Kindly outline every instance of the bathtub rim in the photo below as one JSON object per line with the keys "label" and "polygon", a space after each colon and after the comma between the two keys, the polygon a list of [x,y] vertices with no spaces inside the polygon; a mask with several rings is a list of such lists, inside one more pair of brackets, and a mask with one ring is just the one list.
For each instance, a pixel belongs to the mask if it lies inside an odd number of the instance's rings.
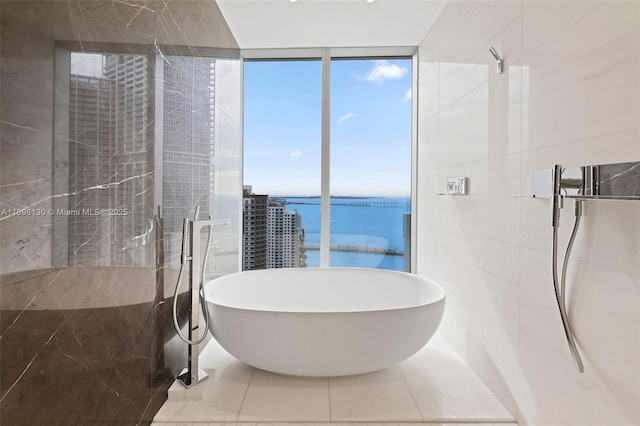
{"label": "bathtub rim", "polygon": [[[446,292],[442,286],[433,279],[412,273],[401,271],[354,267],[312,267],[308,268],[283,268],[245,271],[241,271],[221,276],[215,279],[209,280],[205,284],[205,293],[207,304],[213,305],[226,308],[247,311],[269,313],[313,314],[362,313],[369,312],[376,312],[397,311],[427,306],[442,303],[446,303]],[[216,280],[221,278],[237,276],[244,273],[266,271],[286,271],[288,270],[352,270],[359,271],[389,273],[409,277],[413,280],[424,280],[432,289],[436,290],[436,297],[423,303],[418,303],[399,307],[395,306],[387,308],[356,309],[344,310],[305,310],[283,309],[253,308],[217,303],[212,300],[212,285]]]}
{"label": "bathtub rim", "polygon": [[446,295],[445,297],[429,303],[404,307],[397,307],[385,309],[356,310],[348,311],[309,311],[277,310],[255,309],[235,307],[217,304],[208,300],[207,301],[207,305],[214,305],[218,307],[228,309],[240,311],[273,314],[291,314],[315,316],[341,314],[349,314],[353,315],[370,313],[385,312],[391,313],[397,311],[404,311],[406,310],[424,308],[433,305],[442,304],[446,305]]}

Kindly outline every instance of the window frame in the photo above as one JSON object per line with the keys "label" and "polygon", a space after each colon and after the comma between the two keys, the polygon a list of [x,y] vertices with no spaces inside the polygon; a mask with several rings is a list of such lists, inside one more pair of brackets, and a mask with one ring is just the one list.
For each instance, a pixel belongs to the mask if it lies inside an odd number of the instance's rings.
{"label": "window frame", "polygon": [[[274,49],[247,49],[241,50],[242,70],[246,61],[277,61],[314,59],[321,61],[322,72],[321,145],[321,224],[320,247],[320,267],[330,267],[330,139],[331,99],[330,95],[331,63],[332,59],[412,59],[412,77],[411,87],[412,91],[411,110],[411,212],[410,235],[417,235],[417,204],[416,199],[418,182],[417,177],[417,134],[418,50],[417,46],[403,46],[399,47],[338,47]],[[409,253],[406,253],[406,259],[409,263],[409,272],[415,273],[417,238],[411,238]],[[244,177],[244,161],[242,161],[241,172]],[[244,88],[244,75],[242,84]]]}

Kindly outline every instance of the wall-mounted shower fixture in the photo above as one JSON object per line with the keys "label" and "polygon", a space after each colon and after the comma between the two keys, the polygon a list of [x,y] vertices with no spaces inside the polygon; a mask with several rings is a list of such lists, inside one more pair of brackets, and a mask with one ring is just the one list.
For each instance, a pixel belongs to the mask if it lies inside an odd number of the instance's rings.
{"label": "wall-mounted shower fixture", "polygon": [[[209,377],[208,373],[198,367],[199,350],[198,346],[207,337],[209,321],[204,286],[205,272],[212,243],[213,225],[227,225],[230,220],[212,220],[211,216],[205,220],[198,220],[200,206],[196,206],[192,218],[184,218],[183,225],[181,263],[173,299],[173,322],[176,331],[181,340],[188,344],[188,366],[177,378],[186,388],[192,387]],[[189,325],[188,338],[182,334],[177,317],[177,302],[180,284],[184,267],[189,262]],[[209,228],[207,243],[202,264],[200,261],[201,243],[200,239],[201,231],[205,226]],[[202,310],[205,323],[204,329],[199,338],[195,338],[199,328],[199,304]]]}
{"label": "wall-mounted shower fixture", "polygon": [[[552,215],[551,222],[553,230],[552,245],[552,277],[556,300],[560,313],[566,337],[575,366],[580,373],[584,372],[584,367],[575,342],[573,331],[568,319],[566,297],[566,272],[573,244],[578,231],[582,214],[582,202],[589,200],[627,200],[640,201],[640,162],[585,166],[573,168],[564,168],[560,165],[556,165],[551,169],[534,171],[531,175],[531,197],[538,198],[551,198]],[[575,220],[571,235],[565,252],[561,275],[559,280],[557,260],[558,230],[560,223],[560,212],[566,198],[575,200]]]}
{"label": "wall-mounted shower fixture", "polygon": [[490,52],[497,62],[497,74],[502,74],[503,72],[503,61],[502,57],[498,54],[494,47],[490,47],[489,52],[490,50]]}
{"label": "wall-mounted shower fixture", "polygon": [[[640,201],[640,162],[628,162],[599,165],[593,165],[569,168],[562,168],[561,187],[563,198],[587,200],[621,200]],[[553,169],[534,170],[531,174],[531,184],[529,197],[538,198],[551,198],[554,192],[553,181],[554,176]]]}

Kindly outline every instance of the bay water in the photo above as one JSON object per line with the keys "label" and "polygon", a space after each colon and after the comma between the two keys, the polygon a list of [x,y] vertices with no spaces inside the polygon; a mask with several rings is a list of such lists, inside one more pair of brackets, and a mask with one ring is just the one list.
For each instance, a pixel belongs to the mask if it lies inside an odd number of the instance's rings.
{"label": "bay water", "polygon": [[[410,213],[410,197],[331,197],[330,206],[330,240],[332,248],[331,255],[331,266],[344,267],[349,266],[396,270],[404,271],[406,262],[404,232],[404,214]],[[320,221],[320,197],[298,197],[284,196],[275,198],[286,203],[287,210],[296,212],[302,217],[302,227],[305,233],[306,263],[308,267],[319,267]]]}

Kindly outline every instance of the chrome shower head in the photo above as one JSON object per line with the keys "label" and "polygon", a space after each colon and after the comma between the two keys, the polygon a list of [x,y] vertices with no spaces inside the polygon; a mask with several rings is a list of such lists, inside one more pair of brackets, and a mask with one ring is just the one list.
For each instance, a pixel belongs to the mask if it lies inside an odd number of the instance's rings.
{"label": "chrome shower head", "polygon": [[489,50],[493,57],[496,59],[497,63],[497,72],[498,74],[502,74],[503,70],[503,60],[499,54],[497,52],[493,46],[492,45]]}

